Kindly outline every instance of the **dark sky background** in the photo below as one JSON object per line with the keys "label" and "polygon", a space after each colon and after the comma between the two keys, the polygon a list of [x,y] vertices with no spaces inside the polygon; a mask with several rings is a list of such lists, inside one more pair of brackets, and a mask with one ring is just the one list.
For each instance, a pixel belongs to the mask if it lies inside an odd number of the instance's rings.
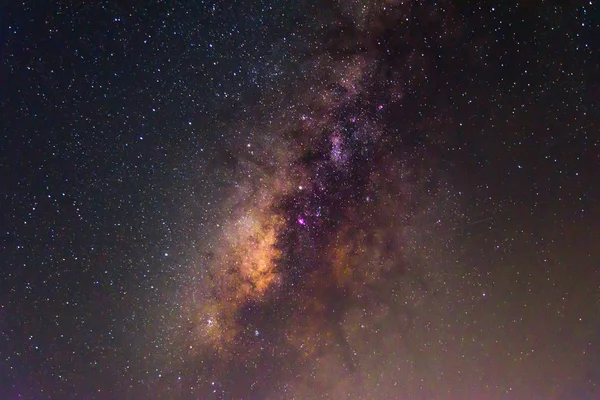
{"label": "dark sky background", "polygon": [[595,2],[429,2],[389,0],[285,1],[7,2],[0,8],[1,43],[0,102],[0,399],[600,399],[600,12]]}

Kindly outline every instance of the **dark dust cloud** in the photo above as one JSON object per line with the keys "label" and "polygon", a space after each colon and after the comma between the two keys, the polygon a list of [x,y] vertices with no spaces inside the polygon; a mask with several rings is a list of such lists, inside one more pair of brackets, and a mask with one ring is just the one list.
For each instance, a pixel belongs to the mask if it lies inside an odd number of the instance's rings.
{"label": "dark dust cloud", "polygon": [[596,399],[600,397],[600,253],[597,245],[600,222],[599,52],[600,13],[595,4],[452,2],[338,0],[321,2],[264,1],[49,4],[12,4],[2,8],[2,236],[0,282],[0,398],[15,399]]}

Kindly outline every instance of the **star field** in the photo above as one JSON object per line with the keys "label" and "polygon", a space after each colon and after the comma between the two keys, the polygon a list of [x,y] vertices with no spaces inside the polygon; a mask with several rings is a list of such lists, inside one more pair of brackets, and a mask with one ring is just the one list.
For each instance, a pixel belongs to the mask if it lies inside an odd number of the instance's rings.
{"label": "star field", "polygon": [[595,399],[600,397],[600,235],[600,113],[599,11],[594,1],[566,5],[559,2],[428,2],[395,0],[286,1],[120,3],[101,1],[83,4],[6,4],[0,11],[2,29],[0,229],[0,399]]}

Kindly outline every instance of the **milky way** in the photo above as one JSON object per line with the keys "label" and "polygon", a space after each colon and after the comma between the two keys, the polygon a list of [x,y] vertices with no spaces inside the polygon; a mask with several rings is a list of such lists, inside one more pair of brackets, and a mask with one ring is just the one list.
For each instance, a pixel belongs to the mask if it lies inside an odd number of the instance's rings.
{"label": "milky way", "polygon": [[[404,339],[413,331],[423,303],[435,301],[436,292],[444,289],[444,264],[439,259],[446,237],[439,225],[451,226],[459,214],[457,196],[438,167],[440,161],[434,140],[416,125],[406,106],[405,93],[428,73],[419,64],[417,50],[406,47],[411,40],[407,22],[414,17],[411,5],[386,1],[373,4],[343,3],[337,18],[328,21],[328,45],[302,60],[300,81],[294,92],[274,101],[287,104],[265,111],[269,121],[243,122],[240,129],[257,132],[252,141],[231,149],[231,163],[224,167],[234,183],[223,198],[220,213],[226,217],[213,229],[213,240],[199,249],[180,292],[181,312],[175,322],[180,328],[171,344],[184,348],[183,364],[196,373],[185,374],[201,381],[203,390],[219,398],[251,395],[255,398],[310,397],[318,396],[368,398],[379,390],[386,394],[409,375]],[[424,11],[437,29],[451,23],[442,14]],[[438,230],[430,249],[421,238]]]}

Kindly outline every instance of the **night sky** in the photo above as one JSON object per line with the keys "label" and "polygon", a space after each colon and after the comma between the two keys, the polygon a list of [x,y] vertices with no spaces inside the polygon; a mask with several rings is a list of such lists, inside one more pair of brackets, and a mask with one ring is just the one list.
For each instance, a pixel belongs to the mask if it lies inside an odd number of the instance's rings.
{"label": "night sky", "polygon": [[600,11],[595,2],[480,2],[372,0],[190,1],[130,2],[101,0],[81,2],[6,2],[0,9],[0,399],[183,399],[298,400],[327,399],[600,399]]}

